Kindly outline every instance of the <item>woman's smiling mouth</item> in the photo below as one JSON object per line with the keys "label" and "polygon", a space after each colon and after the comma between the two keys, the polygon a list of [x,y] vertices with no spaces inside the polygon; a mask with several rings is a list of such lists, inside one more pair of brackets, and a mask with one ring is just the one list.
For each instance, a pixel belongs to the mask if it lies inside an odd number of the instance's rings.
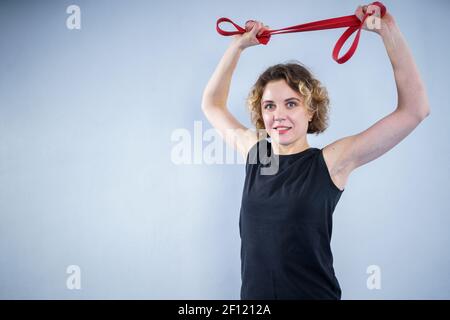
{"label": "woman's smiling mouth", "polygon": [[292,127],[284,126],[278,126],[273,128],[280,134],[284,134],[288,132]]}

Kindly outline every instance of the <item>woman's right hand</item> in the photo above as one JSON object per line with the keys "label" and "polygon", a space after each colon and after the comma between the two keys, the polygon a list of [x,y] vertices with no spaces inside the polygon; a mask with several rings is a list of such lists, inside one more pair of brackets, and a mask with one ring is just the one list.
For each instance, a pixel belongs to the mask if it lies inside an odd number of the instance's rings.
{"label": "woman's right hand", "polygon": [[261,22],[252,20],[248,20],[245,25],[246,32],[242,34],[233,35],[233,44],[236,45],[243,50],[251,46],[254,46],[260,44],[256,36],[261,34],[265,30],[269,29],[269,26],[265,25]]}

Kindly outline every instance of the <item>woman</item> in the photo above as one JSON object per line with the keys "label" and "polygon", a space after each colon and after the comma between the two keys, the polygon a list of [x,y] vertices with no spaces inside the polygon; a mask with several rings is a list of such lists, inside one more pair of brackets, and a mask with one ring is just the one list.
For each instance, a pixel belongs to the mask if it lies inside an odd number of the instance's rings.
{"label": "woman", "polygon": [[[231,78],[241,53],[247,48],[259,44],[256,37],[268,27],[257,21],[249,21],[246,25],[246,33],[234,37],[206,87],[203,95],[202,108],[207,118],[229,145],[236,148],[246,160],[246,176],[243,191],[239,224],[242,243],[241,249],[242,275],[241,299],[341,299],[341,290],[333,269],[333,259],[330,247],[332,224],[332,214],[343,191],[350,173],[357,168],[379,157],[395,146],[418,126],[430,112],[426,91],[410,51],[392,15],[386,13],[378,29],[371,29],[366,25],[364,29],[375,32],[381,36],[393,68],[398,94],[398,103],[395,110],[362,132],[339,139],[321,149],[309,147],[306,134],[323,132],[327,125],[328,98],[326,90],[304,66],[295,63],[281,64],[270,67],[259,77],[249,96],[248,103],[257,132],[263,130],[271,139],[261,139],[261,135],[243,126],[227,109],[227,99]],[[371,6],[358,6],[355,13],[361,21],[365,13],[377,9]],[[275,170],[268,170],[267,164],[277,164]]]}

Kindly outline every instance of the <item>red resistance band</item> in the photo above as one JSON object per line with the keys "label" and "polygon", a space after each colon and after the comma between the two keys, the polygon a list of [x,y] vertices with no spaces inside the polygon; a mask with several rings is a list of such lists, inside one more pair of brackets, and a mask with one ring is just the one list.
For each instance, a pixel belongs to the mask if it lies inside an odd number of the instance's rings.
{"label": "red resistance band", "polygon": [[[302,24],[275,30],[264,30],[257,38],[260,43],[265,45],[269,42],[271,35],[276,34],[312,31],[347,27],[348,28],[337,41],[332,54],[333,59],[340,64],[344,63],[352,57],[358,45],[361,31],[367,17],[373,15],[373,13],[366,13],[361,21],[356,15],[352,15],[334,18],[313,22]],[[217,20],[216,29],[219,34],[226,36],[228,36],[245,33],[247,30],[234,23],[234,22],[227,18],[223,17]],[[340,58],[338,58],[340,51],[347,40],[355,31],[358,31],[352,44],[347,53]],[[219,28],[219,24],[223,22],[228,22],[234,25],[238,31],[225,31]],[[377,1],[371,4],[380,7],[380,14],[382,18],[385,14],[387,9],[382,3]]]}

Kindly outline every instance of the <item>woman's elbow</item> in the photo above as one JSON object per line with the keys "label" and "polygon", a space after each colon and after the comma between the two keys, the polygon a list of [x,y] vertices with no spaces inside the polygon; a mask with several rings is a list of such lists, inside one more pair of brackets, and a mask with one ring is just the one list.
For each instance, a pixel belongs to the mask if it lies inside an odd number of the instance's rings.
{"label": "woman's elbow", "polygon": [[429,116],[431,112],[431,110],[429,106],[430,105],[426,105],[426,107],[424,107],[422,112],[421,114],[422,120]]}

